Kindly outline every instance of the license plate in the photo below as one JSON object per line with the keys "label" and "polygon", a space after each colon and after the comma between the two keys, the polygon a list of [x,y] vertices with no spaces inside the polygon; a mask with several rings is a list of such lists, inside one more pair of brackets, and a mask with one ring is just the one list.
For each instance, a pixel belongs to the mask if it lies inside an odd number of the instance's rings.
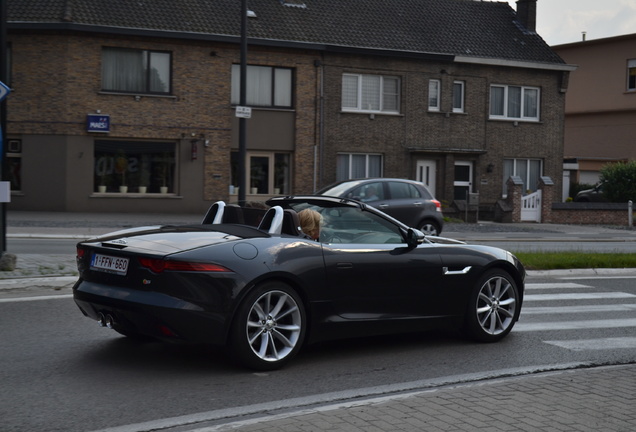
{"label": "license plate", "polygon": [[126,275],[129,263],[129,259],[127,258],[116,257],[98,254],[94,254],[92,258],[90,268],[94,270],[118,274],[121,275]]}

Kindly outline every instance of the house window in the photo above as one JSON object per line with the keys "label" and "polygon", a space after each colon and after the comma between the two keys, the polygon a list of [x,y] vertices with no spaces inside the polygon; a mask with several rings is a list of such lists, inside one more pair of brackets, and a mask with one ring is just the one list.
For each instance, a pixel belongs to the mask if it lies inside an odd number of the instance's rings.
{"label": "house window", "polygon": [[628,79],[627,88],[630,92],[636,90],[636,59],[630,59],[629,61],[628,59],[627,77]]}
{"label": "house window", "polygon": [[428,105],[428,111],[440,111],[440,80],[429,80]]}
{"label": "house window", "polygon": [[[246,174],[246,183],[247,189],[246,194],[256,195],[257,194],[289,194],[291,181],[291,167],[290,162],[291,158],[289,153],[261,152],[248,152],[246,161],[247,165]],[[237,193],[237,188],[239,184],[238,177],[238,160],[239,156],[238,152],[231,152],[232,184],[230,193]]]}
{"label": "house window", "polygon": [[171,56],[169,52],[103,47],[102,52],[102,90],[107,91],[133,93],[160,94],[171,94]]}
{"label": "house window", "polygon": [[[293,74],[291,68],[282,68],[262,66],[251,66],[247,65],[246,94],[246,104],[251,106],[292,108],[292,80]],[[240,102],[240,65],[232,65],[231,90],[231,103],[237,106]]]}
{"label": "house window", "polygon": [[155,193],[175,192],[175,166],[176,144],[171,142],[152,142],[118,141],[96,140],[94,154],[94,191],[99,192],[120,192],[120,186],[126,186],[128,193],[146,192]]}
{"label": "house window", "polygon": [[381,177],[383,169],[383,159],[381,154],[342,153],[337,155],[337,181],[351,179],[377,177]]}
{"label": "house window", "polygon": [[453,88],[452,108],[453,112],[460,113],[464,113],[464,91],[465,83],[462,81],[454,81]]}
{"label": "house window", "polygon": [[525,192],[535,192],[538,188],[539,180],[542,174],[542,159],[504,159],[503,174],[503,196],[507,196],[507,181],[512,176],[519,176],[523,182],[522,190]]}
{"label": "house window", "polygon": [[539,121],[539,103],[540,93],[539,88],[533,87],[516,86],[492,85],[490,96],[490,119],[501,119]]}
{"label": "house window", "polygon": [[10,183],[10,190],[18,192],[22,190],[21,177],[22,153],[22,141],[20,140],[9,139],[7,143],[6,155],[8,174],[8,179]]}
{"label": "house window", "polygon": [[399,113],[399,106],[400,80],[398,77],[390,76],[354,74],[343,74],[342,89],[342,110],[352,112],[391,113]]}

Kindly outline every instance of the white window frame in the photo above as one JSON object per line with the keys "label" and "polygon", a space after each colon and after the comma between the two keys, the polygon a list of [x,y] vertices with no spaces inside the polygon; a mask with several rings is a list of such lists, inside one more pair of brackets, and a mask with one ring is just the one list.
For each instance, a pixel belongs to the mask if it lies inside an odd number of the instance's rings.
{"label": "white window frame", "polygon": [[636,59],[627,59],[627,91],[636,91]]}
{"label": "white window frame", "polygon": [[[367,74],[358,74],[344,73],[342,81],[342,93],[341,108],[343,112],[355,112],[385,114],[399,114],[400,104],[401,81],[398,76],[390,76]],[[374,80],[379,80],[379,84],[377,89],[377,93],[371,95],[378,102],[378,107],[376,110],[367,103],[365,109],[364,92]],[[391,92],[389,85],[390,80],[396,84],[396,92]],[[395,109],[388,107],[388,99],[393,99]],[[353,93],[353,97],[349,96]]]}
{"label": "white window frame", "polygon": [[[523,194],[529,191],[534,192],[537,190],[539,178],[543,175],[544,166],[543,159],[537,158],[504,158],[503,177],[503,187],[502,185],[503,192],[502,194],[503,198],[507,198],[507,182],[510,176],[519,176],[523,182]],[[536,163],[539,162],[539,172],[535,179],[533,179],[532,167],[532,163]],[[518,168],[525,162],[525,174],[521,173]],[[507,163],[512,165],[512,170],[506,167]],[[535,185],[531,187],[532,180],[535,180]]]}
{"label": "white window frame", "polygon": [[440,112],[441,86],[441,81],[436,79],[429,80],[428,95],[428,111]]}
{"label": "white window frame", "polygon": [[[453,86],[452,109],[453,113],[463,113],[464,111],[465,86],[465,81],[454,81]],[[459,88],[459,104],[456,105],[456,93]]]}
{"label": "white window frame", "polygon": [[[494,84],[490,86],[490,101],[489,118],[494,119],[516,121],[539,121],[540,117],[540,106],[541,92],[539,87],[528,86],[508,85]],[[520,115],[516,116],[510,112],[510,89],[519,89],[520,93],[519,109]],[[500,110],[496,114],[492,114],[495,107],[493,89],[503,89],[503,93],[502,106],[499,106]],[[536,104],[533,115],[527,114],[526,102],[532,102],[528,100],[530,92],[536,92]]]}
{"label": "white window frame", "polygon": [[[359,178],[382,177],[383,175],[383,168],[384,162],[383,155],[379,153],[338,153],[337,156],[336,170],[337,174],[337,181]],[[355,175],[359,170],[354,169],[354,165],[355,161],[361,161],[364,157],[364,166],[361,175]],[[375,158],[379,158],[379,172],[373,171],[371,162],[378,159]]]}

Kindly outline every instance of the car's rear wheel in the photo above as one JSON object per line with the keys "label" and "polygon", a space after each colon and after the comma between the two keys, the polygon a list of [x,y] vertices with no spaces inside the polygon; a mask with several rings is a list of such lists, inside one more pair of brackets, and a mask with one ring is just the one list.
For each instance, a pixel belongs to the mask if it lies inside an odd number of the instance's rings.
{"label": "car's rear wheel", "polygon": [[519,316],[521,303],[519,290],[513,278],[506,271],[499,269],[494,269],[486,272],[477,282],[473,289],[467,311],[464,328],[468,336],[476,340],[484,342],[496,342],[505,337],[512,329]]}
{"label": "car's rear wheel", "polygon": [[419,225],[419,230],[423,232],[426,235],[431,236],[435,236],[439,235],[440,231],[439,227],[435,222],[427,220],[423,220]]}
{"label": "car's rear wheel", "polygon": [[236,358],[243,364],[248,367],[259,370],[273,370],[281,367],[293,358],[301,348],[306,332],[306,315],[302,301],[296,292],[288,285],[278,282],[268,282],[258,287],[248,295],[239,308],[231,332],[230,348]]}

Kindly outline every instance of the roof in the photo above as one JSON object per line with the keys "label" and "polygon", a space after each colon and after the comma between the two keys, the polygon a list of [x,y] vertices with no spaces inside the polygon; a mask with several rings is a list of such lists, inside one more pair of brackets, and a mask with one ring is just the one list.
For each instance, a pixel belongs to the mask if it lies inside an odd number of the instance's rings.
{"label": "roof", "polygon": [[[338,51],[345,50],[373,50],[397,52],[401,55],[428,54],[459,56],[466,58],[499,59],[507,61],[553,64],[565,64],[562,60],[536,32],[525,29],[516,19],[516,12],[505,2],[490,2],[469,0],[248,0],[249,9],[257,16],[248,20],[248,37],[251,44],[284,45]],[[235,0],[7,0],[8,29],[66,29],[86,31],[108,31],[123,33],[238,42],[240,35],[241,1]]]}

